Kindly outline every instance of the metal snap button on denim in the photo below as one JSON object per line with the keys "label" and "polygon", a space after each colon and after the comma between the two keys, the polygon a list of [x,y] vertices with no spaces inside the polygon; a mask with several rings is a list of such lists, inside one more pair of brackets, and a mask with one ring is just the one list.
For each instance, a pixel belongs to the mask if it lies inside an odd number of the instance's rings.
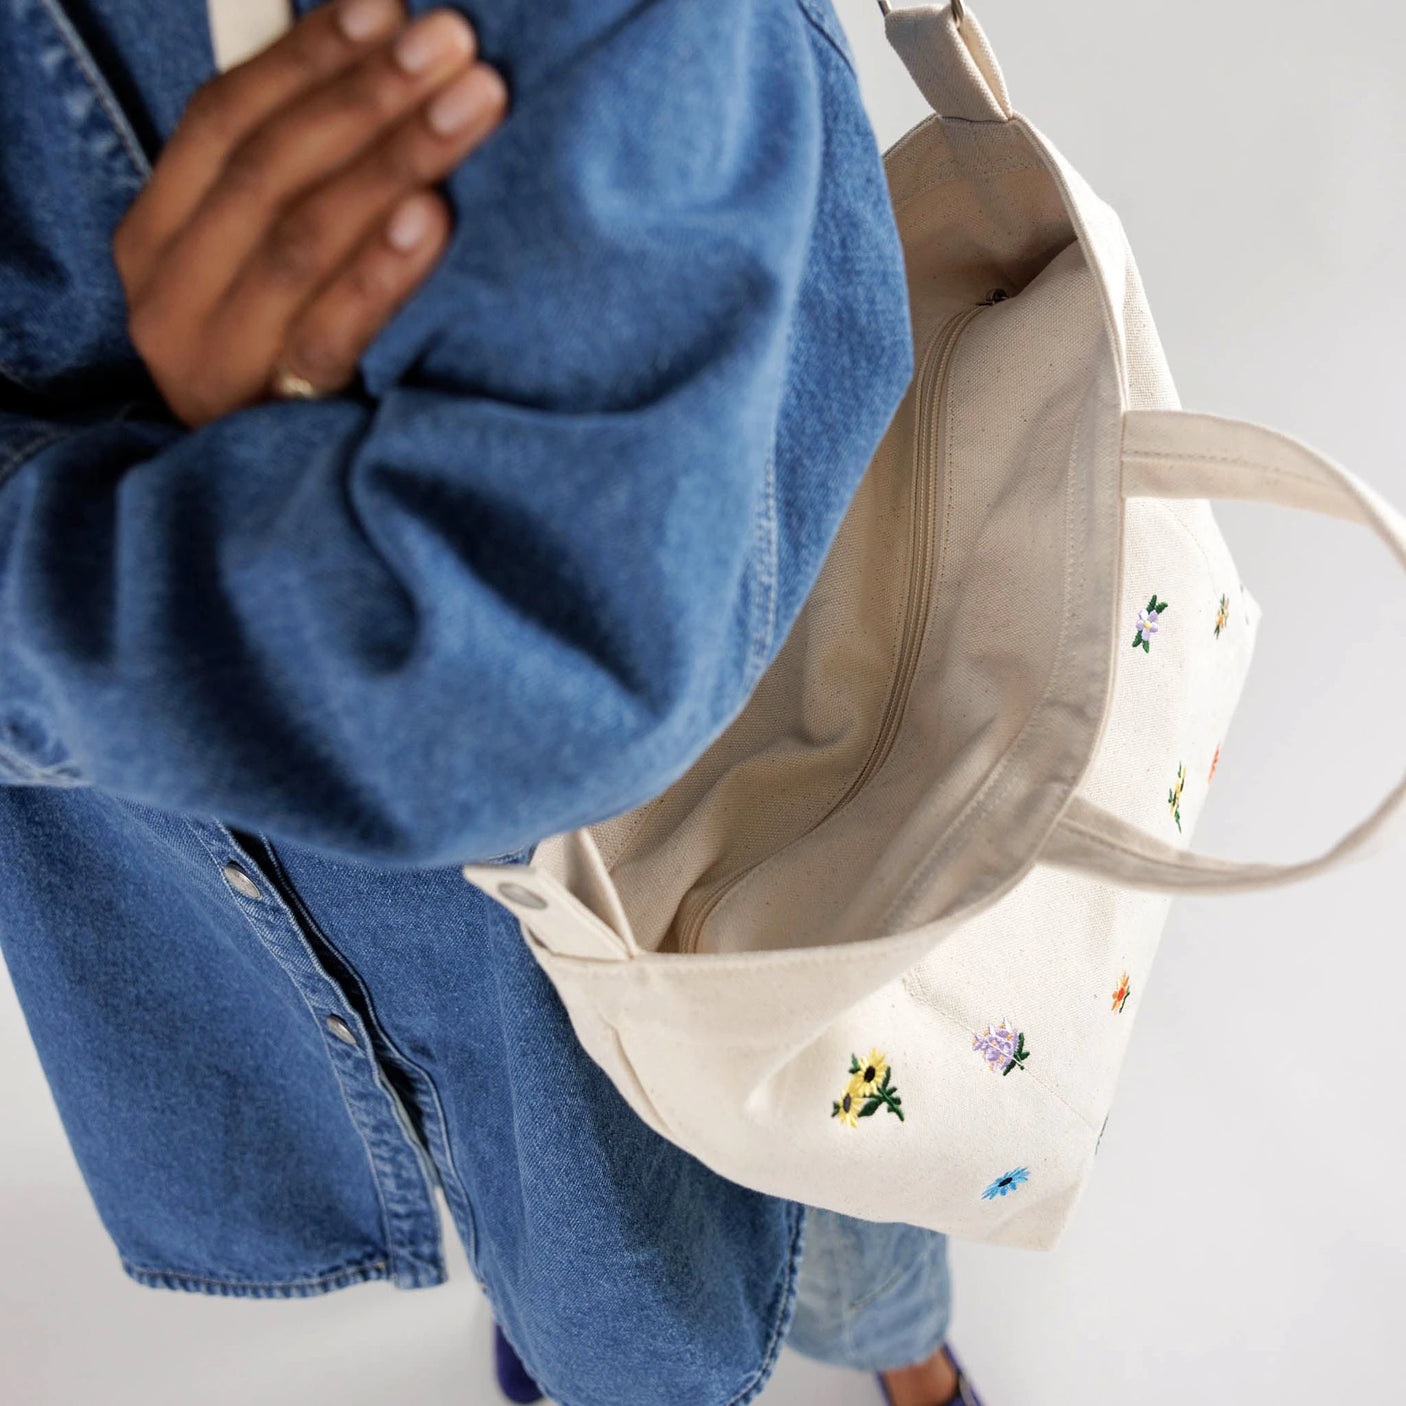
{"label": "metal snap button on denim", "polygon": [[223,874],[230,886],[243,896],[253,899],[261,897],[260,890],[250,877],[237,863],[230,861],[223,868]]}
{"label": "metal snap button on denim", "polygon": [[541,896],[519,884],[512,882],[505,882],[498,885],[498,894],[507,901],[531,909],[545,909],[548,903]]}
{"label": "metal snap button on denim", "polygon": [[326,1016],[325,1023],[328,1029],[337,1039],[346,1044],[354,1046],[358,1044],[357,1037],[348,1024],[336,1014]]}

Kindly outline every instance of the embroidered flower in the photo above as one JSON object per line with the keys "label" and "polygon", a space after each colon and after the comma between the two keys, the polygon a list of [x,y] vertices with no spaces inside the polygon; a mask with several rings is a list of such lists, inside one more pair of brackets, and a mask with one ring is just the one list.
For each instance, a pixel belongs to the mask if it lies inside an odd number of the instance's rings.
{"label": "embroidered flower", "polygon": [[1207,778],[1208,783],[1212,780],[1217,768],[1219,756],[1219,746],[1217,746],[1210,768]]}
{"label": "embroidered flower", "polygon": [[885,1107],[903,1121],[902,1101],[892,1080],[892,1071],[884,1054],[873,1048],[866,1063],[861,1064],[857,1056],[852,1054],[849,1072],[851,1076],[840,1099],[832,1103],[832,1116],[851,1127],[857,1127],[857,1119],[871,1116],[881,1107]]}
{"label": "embroidered flower", "polygon": [[851,1127],[857,1127],[859,1099],[852,1080],[841,1098],[833,1104],[832,1117],[839,1118],[844,1125]]}
{"label": "embroidered flower", "polygon": [[1184,764],[1179,764],[1176,785],[1169,792],[1169,804],[1172,815],[1179,831],[1181,830],[1180,801],[1186,776]]}
{"label": "embroidered flower", "polygon": [[876,1049],[871,1049],[867,1061],[861,1066],[857,1060],[852,1061],[851,1073],[855,1076],[851,1081],[858,1094],[868,1097],[876,1093],[879,1084],[886,1074],[888,1069],[886,1054]]}
{"label": "embroidered flower", "polygon": [[1000,1196],[1004,1197],[1009,1191],[1018,1187],[1028,1180],[1028,1170],[1024,1167],[1018,1167],[1003,1177],[992,1182],[982,1194],[982,1198],[990,1200]]}
{"label": "embroidered flower", "polygon": [[1009,1027],[1004,1017],[999,1027],[988,1026],[986,1033],[973,1035],[973,1048],[982,1054],[992,1071],[1005,1075],[1015,1068],[1023,1068],[1023,1063],[1030,1052],[1025,1048],[1023,1033]]}
{"label": "embroidered flower", "polygon": [[1227,595],[1223,594],[1220,599],[1218,612],[1216,617],[1214,634],[1217,639],[1228,622],[1229,604]]}
{"label": "embroidered flower", "polygon": [[1135,637],[1132,643],[1133,647],[1141,647],[1150,654],[1150,637],[1158,631],[1160,616],[1168,607],[1167,601],[1159,602],[1154,591],[1146,607],[1139,611]]}
{"label": "embroidered flower", "polygon": [[1113,1002],[1112,1009],[1116,1012],[1121,1012],[1130,993],[1130,983],[1129,974],[1124,970],[1117,989],[1113,995]]}

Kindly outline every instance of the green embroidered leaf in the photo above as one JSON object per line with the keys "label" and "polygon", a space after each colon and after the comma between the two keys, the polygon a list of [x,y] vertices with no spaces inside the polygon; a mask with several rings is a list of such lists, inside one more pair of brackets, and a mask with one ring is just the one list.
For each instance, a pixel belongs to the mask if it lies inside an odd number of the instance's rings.
{"label": "green embroidered leaf", "polygon": [[1139,630],[1136,634],[1131,647],[1137,648],[1143,643],[1141,631]]}
{"label": "green embroidered leaf", "polygon": [[852,1073],[859,1072],[861,1067],[856,1056],[852,1054],[849,1072]]}
{"label": "green embroidered leaf", "polygon": [[891,1067],[886,1067],[882,1082],[880,1086],[882,1090],[886,1090],[890,1087],[891,1073]]}
{"label": "green embroidered leaf", "polygon": [[1142,647],[1146,653],[1150,653],[1150,642],[1146,637],[1142,641]]}
{"label": "green embroidered leaf", "polygon": [[861,1118],[871,1116],[882,1104],[884,1100],[877,1098],[870,1098],[859,1111],[857,1116]]}
{"label": "green embroidered leaf", "polygon": [[1157,599],[1155,591],[1150,599],[1146,608],[1149,613],[1157,609]]}

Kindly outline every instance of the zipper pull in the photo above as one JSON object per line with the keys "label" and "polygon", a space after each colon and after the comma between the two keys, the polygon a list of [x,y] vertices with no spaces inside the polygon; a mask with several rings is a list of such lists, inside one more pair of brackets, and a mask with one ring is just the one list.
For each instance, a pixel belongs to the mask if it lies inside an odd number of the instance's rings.
{"label": "zipper pull", "polygon": [[992,290],[979,306],[991,306],[1003,301],[1007,300],[1008,296],[1004,289],[997,288]]}

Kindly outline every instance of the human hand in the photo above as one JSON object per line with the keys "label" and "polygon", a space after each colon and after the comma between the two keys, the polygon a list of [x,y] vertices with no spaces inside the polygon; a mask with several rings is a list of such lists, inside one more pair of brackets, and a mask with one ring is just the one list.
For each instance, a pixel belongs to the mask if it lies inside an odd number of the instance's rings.
{"label": "human hand", "polygon": [[490,134],[506,113],[507,89],[500,75],[476,59],[476,36],[460,14],[438,9],[408,25],[400,0],[336,0],[308,14],[270,47],[197,88],[145,186],[116,229],[111,250],[128,302],[130,339],[174,413],[192,428],[267,397],[276,369],[305,379],[319,391],[336,391],[351,382],[360,353],[429,272],[449,238],[450,210],[432,187]]}

